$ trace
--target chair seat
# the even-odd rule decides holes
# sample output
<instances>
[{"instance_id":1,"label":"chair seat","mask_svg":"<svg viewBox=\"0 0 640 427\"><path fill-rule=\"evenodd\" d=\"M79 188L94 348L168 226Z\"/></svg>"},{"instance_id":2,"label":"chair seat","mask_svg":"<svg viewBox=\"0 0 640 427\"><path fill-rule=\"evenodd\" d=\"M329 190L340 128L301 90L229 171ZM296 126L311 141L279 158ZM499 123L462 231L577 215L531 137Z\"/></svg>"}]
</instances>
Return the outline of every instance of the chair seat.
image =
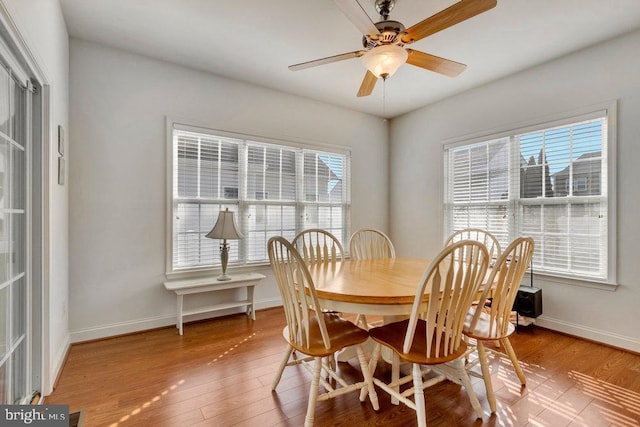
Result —
<instances>
[{"instance_id":1,"label":"chair seat","mask_svg":"<svg viewBox=\"0 0 640 427\"><path fill-rule=\"evenodd\" d=\"M436 356L436 349L434 345L431 350L431 354L427 356L426 333L426 323L423 319L418 319L412 344L409 353L403 353L403 348L404 340L409 323L409 318L401 321L370 329L369 334L375 341L389 347L403 359L410 362L426 365L433 365L442 364L461 357L465 352L467 347L465 343L461 341L458 348L454 352L444 356ZM437 354L440 355L445 354L444 346L441 345Z\"/></svg>"},{"instance_id":2,"label":"chair seat","mask_svg":"<svg viewBox=\"0 0 640 427\"><path fill-rule=\"evenodd\" d=\"M364 343L368 338L368 333L351 322L342 318L334 313L322 313L328 334L331 338L331 347L327 349L324 345L317 318L313 316L309 322L310 338L309 340L310 344L307 348L289 340L289 333L288 326L283 329L283 335L293 348L307 355L317 357L323 357L328 356L346 347Z\"/></svg>"},{"instance_id":3,"label":"chair seat","mask_svg":"<svg viewBox=\"0 0 640 427\"><path fill-rule=\"evenodd\" d=\"M477 309L482 309L482 306L473 306L466 315L463 331L465 335L471 338L483 340L498 340L510 336L515 330L514 325L508 322L506 334L503 334L497 330L498 323L494 321L493 325L491 325L491 318L489 313L483 312L479 314L477 322L472 331L471 327L471 323Z\"/></svg>"}]
</instances>

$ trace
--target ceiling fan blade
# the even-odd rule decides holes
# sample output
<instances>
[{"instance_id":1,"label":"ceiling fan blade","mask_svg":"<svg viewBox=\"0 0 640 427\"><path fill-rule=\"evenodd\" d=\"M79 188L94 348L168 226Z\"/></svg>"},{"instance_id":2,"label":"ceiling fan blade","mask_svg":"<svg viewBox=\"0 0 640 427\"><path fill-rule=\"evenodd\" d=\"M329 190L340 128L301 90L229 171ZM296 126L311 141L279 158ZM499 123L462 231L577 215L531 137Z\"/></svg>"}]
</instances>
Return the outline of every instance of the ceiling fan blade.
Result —
<instances>
[{"instance_id":1,"label":"ceiling fan blade","mask_svg":"<svg viewBox=\"0 0 640 427\"><path fill-rule=\"evenodd\" d=\"M358 97L362 97L370 95L372 92L378 79L374 74L367 70L367 71L361 85L357 94Z\"/></svg>"},{"instance_id":2,"label":"ceiling fan blade","mask_svg":"<svg viewBox=\"0 0 640 427\"><path fill-rule=\"evenodd\" d=\"M419 67L438 73L451 77L456 77L468 67L466 65L433 55L411 49L406 49L408 54L407 63Z\"/></svg>"},{"instance_id":3,"label":"ceiling fan blade","mask_svg":"<svg viewBox=\"0 0 640 427\"><path fill-rule=\"evenodd\" d=\"M406 44L414 42L457 24L495 7L498 0L462 0L407 29L401 38L402 42Z\"/></svg>"},{"instance_id":4,"label":"ceiling fan blade","mask_svg":"<svg viewBox=\"0 0 640 427\"><path fill-rule=\"evenodd\" d=\"M310 61L292 65L291 64L288 68L293 71L309 68L321 65L335 62L353 58L362 56L366 51L362 50L332 56Z\"/></svg>"},{"instance_id":5,"label":"ceiling fan blade","mask_svg":"<svg viewBox=\"0 0 640 427\"><path fill-rule=\"evenodd\" d=\"M355 0L333 0L342 12L358 29L363 35L374 35L380 32L361 5Z\"/></svg>"}]
</instances>

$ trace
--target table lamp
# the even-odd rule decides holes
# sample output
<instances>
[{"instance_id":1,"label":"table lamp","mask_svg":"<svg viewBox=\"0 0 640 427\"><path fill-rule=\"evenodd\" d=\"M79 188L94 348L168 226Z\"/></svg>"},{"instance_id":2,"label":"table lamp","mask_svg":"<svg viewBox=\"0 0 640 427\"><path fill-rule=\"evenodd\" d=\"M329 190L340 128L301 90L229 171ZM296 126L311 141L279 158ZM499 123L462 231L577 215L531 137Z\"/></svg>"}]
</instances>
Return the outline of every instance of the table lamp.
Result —
<instances>
[{"instance_id":1,"label":"table lamp","mask_svg":"<svg viewBox=\"0 0 640 427\"><path fill-rule=\"evenodd\" d=\"M227 240L244 238L243 236L239 231L234 218L234 213L227 208L223 211L220 211L219 215L215 224L211 231L205 236L208 238L222 240L220 247L221 256L222 274L216 279L220 281L226 281L231 279L231 277L226 275L226 271L228 260L229 245Z\"/></svg>"}]
</instances>

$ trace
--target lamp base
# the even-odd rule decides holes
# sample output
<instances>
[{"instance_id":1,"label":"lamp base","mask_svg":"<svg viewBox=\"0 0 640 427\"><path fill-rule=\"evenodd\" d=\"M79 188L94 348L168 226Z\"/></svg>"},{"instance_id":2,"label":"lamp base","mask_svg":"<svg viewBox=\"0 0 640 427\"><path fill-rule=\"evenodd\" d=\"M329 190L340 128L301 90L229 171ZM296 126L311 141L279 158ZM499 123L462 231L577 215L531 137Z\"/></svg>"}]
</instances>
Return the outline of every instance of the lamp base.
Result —
<instances>
[{"instance_id":1,"label":"lamp base","mask_svg":"<svg viewBox=\"0 0 640 427\"><path fill-rule=\"evenodd\" d=\"M221 275L217 277L217 281L228 281L232 278L226 274L226 271L228 262L228 258L229 246L226 241L224 238L220 247L221 261L221 266L222 268Z\"/></svg>"}]
</instances>

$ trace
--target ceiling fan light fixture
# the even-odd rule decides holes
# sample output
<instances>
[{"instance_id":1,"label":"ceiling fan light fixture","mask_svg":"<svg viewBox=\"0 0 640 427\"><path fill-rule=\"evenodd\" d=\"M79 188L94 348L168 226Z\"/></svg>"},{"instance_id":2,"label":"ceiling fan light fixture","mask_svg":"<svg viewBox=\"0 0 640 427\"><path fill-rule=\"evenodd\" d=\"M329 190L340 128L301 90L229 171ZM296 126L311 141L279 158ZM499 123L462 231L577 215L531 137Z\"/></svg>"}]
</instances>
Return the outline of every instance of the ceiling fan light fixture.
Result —
<instances>
[{"instance_id":1,"label":"ceiling fan light fixture","mask_svg":"<svg viewBox=\"0 0 640 427\"><path fill-rule=\"evenodd\" d=\"M381 77L386 78L393 75L402 64L406 62L408 55L407 51L403 48L397 45L380 45L366 52L361 58L364 66L377 77Z\"/></svg>"}]
</instances>

